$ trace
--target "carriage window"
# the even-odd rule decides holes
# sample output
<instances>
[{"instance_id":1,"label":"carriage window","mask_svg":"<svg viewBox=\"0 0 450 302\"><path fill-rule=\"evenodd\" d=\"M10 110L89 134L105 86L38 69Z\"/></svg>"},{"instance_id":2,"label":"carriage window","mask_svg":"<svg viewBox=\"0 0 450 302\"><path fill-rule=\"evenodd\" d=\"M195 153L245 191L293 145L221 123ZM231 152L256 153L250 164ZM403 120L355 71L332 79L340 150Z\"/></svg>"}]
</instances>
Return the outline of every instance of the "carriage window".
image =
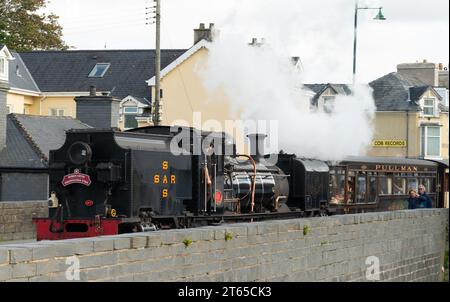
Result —
<instances>
[{"instance_id":1,"label":"carriage window","mask_svg":"<svg viewBox=\"0 0 450 302\"><path fill-rule=\"evenodd\" d=\"M385 176L379 178L379 194L382 195L392 195L392 176Z\"/></svg>"},{"instance_id":2,"label":"carriage window","mask_svg":"<svg viewBox=\"0 0 450 302\"><path fill-rule=\"evenodd\" d=\"M347 178L347 203L353 203L354 201L355 183L355 177L352 176Z\"/></svg>"},{"instance_id":3,"label":"carriage window","mask_svg":"<svg viewBox=\"0 0 450 302\"><path fill-rule=\"evenodd\" d=\"M416 178L408 178L408 183L407 187L408 191L411 190L415 190L417 193L418 189L418 179Z\"/></svg>"},{"instance_id":4,"label":"carriage window","mask_svg":"<svg viewBox=\"0 0 450 302\"><path fill-rule=\"evenodd\" d=\"M345 170L341 169L335 171L331 171L331 203L341 203L344 201L345 189Z\"/></svg>"},{"instance_id":5,"label":"carriage window","mask_svg":"<svg viewBox=\"0 0 450 302\"><path fill-rule=\"evenodd\" d=\"M425 186L426 192L427 193L434 193L435 190L434 185L434 178L421 178L420 180L420 184L423 184Z\"/></svg>"},{"instance_id":6,"label":"carriage window","mask_svg":"<svg viewBox=\"0 0 450 302\"><path fill-rule=\"evenodd\" d=\"M394 181L394 185L393 192L394 190L394 195L405 195L406 193L406 178L395 177Z\"/></svg>"},{"instance_id":7,"label":"carriage window","mask_svg":"<svg viewBox=\"0 0 450 302\"><path fill-rule=\"evenodd\" d=\"M356 203L365 203L366 201L366 176L364 175L359 175L357 179L357 188Z\"/></svg>"},{"instance_id":8,"label":"carriage window","mask_svg":"<svg viewBox=\"0 0 450 302\"><path fill-rule=\"evenodd\" d=\"M369 203L373 203L376 202L377 196L377 179L375 176L371 176L369 177L368 190L368 201Z\"/></svg>"}]
</instances>

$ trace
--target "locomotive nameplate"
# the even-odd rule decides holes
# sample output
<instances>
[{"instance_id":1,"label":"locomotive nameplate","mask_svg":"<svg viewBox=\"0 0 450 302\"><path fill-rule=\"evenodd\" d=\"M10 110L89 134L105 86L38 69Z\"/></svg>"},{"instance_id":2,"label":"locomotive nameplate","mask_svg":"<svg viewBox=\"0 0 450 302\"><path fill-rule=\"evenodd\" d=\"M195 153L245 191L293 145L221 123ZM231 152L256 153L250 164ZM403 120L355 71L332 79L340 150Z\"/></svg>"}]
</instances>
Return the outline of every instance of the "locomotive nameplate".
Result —
<instances>
[{"instance_id":1,"label":"locomotive nameplate","mask_svg":"<svg viewBox=\"0 0 450 302\"><path fill-rule=\"evenodd\" d=\"M86 186L90 186L91 184L91 180L89 175L81 173L78 169L75 169L73 173L64 176L62 182L61 182L64 187L74 184L81 184Z\"/></svg>"}]
</instances>

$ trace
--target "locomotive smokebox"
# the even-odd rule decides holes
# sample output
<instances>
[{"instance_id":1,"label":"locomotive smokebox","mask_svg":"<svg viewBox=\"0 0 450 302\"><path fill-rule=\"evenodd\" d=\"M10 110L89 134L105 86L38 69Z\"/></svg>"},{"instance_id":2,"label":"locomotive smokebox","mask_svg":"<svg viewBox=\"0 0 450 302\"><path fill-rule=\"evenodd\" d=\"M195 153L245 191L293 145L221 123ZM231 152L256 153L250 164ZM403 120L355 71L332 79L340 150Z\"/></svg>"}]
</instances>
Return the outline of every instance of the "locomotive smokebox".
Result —
<instances>
[{"instance_id":1,"label":"locomotive smokebox","mask_svg":"<svg viewBox=\"0 0 450 302\"><path fill-rule=\"evenodd\" d=\"M264 147L264 142L268 135L259 133L254 133L256 134L251 134L247 135L250 141L250 153L256 162L260 162L261 158L263 158L265 154Z\"/></svg>"}]
</instances>

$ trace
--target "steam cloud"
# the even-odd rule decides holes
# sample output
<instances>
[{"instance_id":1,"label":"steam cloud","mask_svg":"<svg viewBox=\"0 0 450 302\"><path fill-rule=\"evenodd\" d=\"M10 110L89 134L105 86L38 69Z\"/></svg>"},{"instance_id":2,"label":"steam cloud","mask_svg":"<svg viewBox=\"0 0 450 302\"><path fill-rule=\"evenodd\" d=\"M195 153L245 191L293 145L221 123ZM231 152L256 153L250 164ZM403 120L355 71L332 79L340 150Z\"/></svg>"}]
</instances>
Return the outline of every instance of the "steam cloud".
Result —
<instances>
[{"instance_id":1,"label":"steam cloud","mask_svg":"<svg viewBox=\"0 0 450 302\"><path fill-rule=\"evenodd\" d=\"M339 160L348 155L362 155L372 140L372 120L375 110L372 94L368 85L356 85L352 96L337 96L335 103L334 112L330 114L315 110L310 104L310 97L302 86L302 82L311 74L311 70L301 72L295 68L290 58L285 52L277 50L269 44L261 47L252 47L245 43L250 41L242 34L235 32L233 34L221 35L210 45L208 61L206 67L199 71L203 78L206 87L212 91L219 89L225 92L231 104L236 119L264 121L278 120L278 137L274 138L272 133L268 133L268 129L258 129L271 135L269 145L271 152L276 152L280 149L300 156L325 160ZM325 69L321 63L321 69L316 72L325 75L334 71L329 68ZM226 25L221 25L220 30L226 29ZM278 146L274 143L274 139L278 139ZM329 65L336 69L340 67L335 65ZM322 83L326 83L326 77Z\"/></svg>"}]
</instances>

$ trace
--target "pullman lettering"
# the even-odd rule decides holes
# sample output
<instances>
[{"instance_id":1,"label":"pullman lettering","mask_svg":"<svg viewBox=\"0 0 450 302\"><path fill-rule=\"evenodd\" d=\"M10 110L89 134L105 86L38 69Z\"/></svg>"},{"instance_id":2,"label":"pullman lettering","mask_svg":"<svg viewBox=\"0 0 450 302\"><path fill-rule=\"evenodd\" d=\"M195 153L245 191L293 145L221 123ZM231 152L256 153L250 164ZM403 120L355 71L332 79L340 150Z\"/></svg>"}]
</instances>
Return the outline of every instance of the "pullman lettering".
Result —
<instances>
[{"instance_id":1,"label":"pullman lettering","mask_svg":"<svg viewBox=\"0 0 450 302\"><path fill-rule=\"evenodd\" d=\"M414 166L407 166L389 165L376 165L375 168L376 171L398 172L418 172L418 167Z\"/></svg>"}]
</instances>

